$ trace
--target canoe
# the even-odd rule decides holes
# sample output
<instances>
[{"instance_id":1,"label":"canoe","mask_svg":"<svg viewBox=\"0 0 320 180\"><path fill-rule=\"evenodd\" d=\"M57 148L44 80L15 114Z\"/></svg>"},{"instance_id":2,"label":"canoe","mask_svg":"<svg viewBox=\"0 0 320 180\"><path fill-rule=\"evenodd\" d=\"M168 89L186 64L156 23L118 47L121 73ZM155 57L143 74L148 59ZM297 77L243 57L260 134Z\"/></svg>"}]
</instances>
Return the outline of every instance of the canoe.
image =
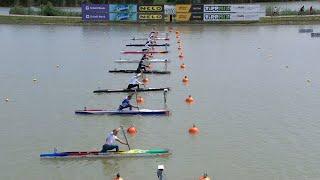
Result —
<instances>
[{"instance_id":1,"label":"canoe","mask_svg":"<svg viewBox=\"0 0 320 180\"><path fill-rule=\"evenodd\" d=\"M125 92L123 93L130 92L141 92L156 91L162 91L166 90L168 91L171 89L167 87L168 88L147 88L131 89L106 89L96 90L92 92L95 93L116 93Z\"/></svg>"},{"instance_id":2,"label":"canoe","mask_svg":"<svg viewBox=\"0 0 320 180\"><path fill-rule=\"evenodd\" d=\"M161 54L168 53L168 51L121 51L122 54L155 54L160 53Z\"/></svg>"},{"instance_id":3,"label":"canoe","mask_svg":"<svg viewBox=\"0 0 320 180\"><path fill-rule=\"evenodd\" d=\"M166 44L151 44L147 46L170 46L170 44L168 43L164 43ZM147 45L144 44L128 44L125 46L131 46L142 47Z\"/></svg>"},{"instance_id":4,"label":"canoe","mask_svg":"<svg viewBox=\"0 0 320 180\"><path fill-rule=\"evenodd\" d=\"M76 114L89 115L169 115L169 110L161 109L163 110L157 110L143 109L135 110L137 109L131 110L111 110L93 109L89 109L85 110L76 110L75 112Z\"/></svg>"},{"instance_id":5,"label":"canoe","mask_svg":"<svg viewBox=\"0 0 320 180\"><path fill-rule=\"evenodd\" d=\"M171 40L167 37L158 37L156 38L152 38L155 40L167 40L165 41ZM130 40L148 40L148 38L133 38Z\"/></svg>"},{"instance_id":6,"label":"canoe","mask_svg":"<svg viewBox=\"0 0 320 180\"><path fill-rule=\"evenodd\" d=\"M145 74L168 74L172 73L170 71L166 71L152 70L148 70L143 72ZM136 70L120 70L117 69L113 70L109 70L109 73L136 73Z\"/></svg>"},{"instance_id":7,"label":"canoe","mask_svg":"<svg viewBox=\"0 0 320 180\"><path fill-rule=\"evenodd\" d=\"M172 154L171 153L168 149L153 149L147 150L135 149L131 149L133 150L114 152L116 151L110 151L106 153L101 153L98 151L80 151L62 152L42 153L40 154L40 158L45 159L56 159L77 158L119 158L140 157L167 157Z\"/></svg>"},{"instance_id":8,"label":"canoe","mask_svg":"<svg viewBox=\"0 0 320 180\"><path fill-rule=\"evenodd\" d=\"M312 33L313 31L313 29L299 29L299 33Z\"/></svg>"},{"instance_id":9,"label":"canoe","mask_svg":"<svg viewBox=\"0 0 320 180\"><path fill-rule=\"evenodd\" d=\"M311 37L320 37L320 33L311 33Z\"/></svg>"},{"instance_id":10,"label":"canoe","mask_svg":"<svg viewBox=\"0 0 320 180\"><path fill-rule=\"evenodd\" d=\"M146 62L155 63L166 63L171 62L167 59L148 59L150 60L145 60ZM119 63L138 63L142 60L133 60L121 59L119 60L114 60L114 62Z\"/></svg>"}]
</instances>

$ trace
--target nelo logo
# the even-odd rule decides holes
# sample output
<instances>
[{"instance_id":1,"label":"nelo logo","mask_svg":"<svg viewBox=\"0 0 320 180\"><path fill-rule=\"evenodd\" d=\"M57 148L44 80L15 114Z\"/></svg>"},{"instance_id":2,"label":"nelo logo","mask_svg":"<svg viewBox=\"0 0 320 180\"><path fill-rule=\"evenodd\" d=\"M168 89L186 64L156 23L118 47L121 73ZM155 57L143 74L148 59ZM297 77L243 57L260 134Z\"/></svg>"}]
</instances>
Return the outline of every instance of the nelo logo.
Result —
<instances>
[{"instance_id":1,"label":"nelo logo","mask_svg":"<svg viewBox=\"0 0 320 180\"><path fill-rule=\"evenodd\" d=\"M142 12L161 12L163 10L162 6L139 6L139 11Z\"/></svg>"},{"instance_id":2,"label":"nelo logo","mask_svg":"<svg viewBox=\"0 0 320 180\"><path fill-rule=\"evenodd\" d=\"M142 20L161 20L162 19L162 15L157 15L153 14L155 15L145 14L141 14L140 16L139 14L139 19Z\"/></svg>"}]
</instances>

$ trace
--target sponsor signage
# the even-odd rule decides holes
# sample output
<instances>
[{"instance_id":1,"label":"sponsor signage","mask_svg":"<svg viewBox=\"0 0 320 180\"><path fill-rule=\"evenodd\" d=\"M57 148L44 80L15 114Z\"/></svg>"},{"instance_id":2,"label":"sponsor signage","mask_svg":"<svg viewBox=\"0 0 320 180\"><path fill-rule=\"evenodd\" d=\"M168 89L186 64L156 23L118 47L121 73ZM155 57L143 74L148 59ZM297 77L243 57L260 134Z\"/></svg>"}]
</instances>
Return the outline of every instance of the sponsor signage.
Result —
<instances>
[{"instance_id":1,"label":"sponsor signage","mask_svg":"<svg viewBox=\"0 0 320 180\"><path fill-rule=\"evenodd\" d=\"M141 13L138 15L138 19L142 21L149 21L147 20L158 21L163 20L164 16L164 15L159 13L157 14L145 13Z\"/></svg>"},{"instance_id":2,"label":"sponsor signage","mask_svg":"<svg viewBox=\"0 0 320 180\"><path fill-rule=\"evenodd\" d=\"M203 12L208 13L224 13L228 12L233 13L247 13L256 12L260 12L260 5L225 5L209 4L205 4L203 7Z\"/></svg>"},{"instance_id":3,"label":"sponsor signage","mask_svg":"<svg viewBox=\"0 0 320 180\"><path fill-rule=\"evenodd\" d=\"M197 13L177 13L175 19L178 22L194 21L202 21L203 19L203 14Z\"/></svg>"},{"instance_id":4,"label":"sponsor signage","mask_svg":"<svg viewBox=\"0 0 320 180\"><path fill-rule=\"evenodd\" d=\"M204 13L203 17L203 21L209 22L212 21L250 21L259 20L260 17L259 14L241 13Z\"/></svg>"},{"instance_id":5,"label":"sponsor signage","mask_svg":"<svg viewBox=\"0 0 320 180\"><path fill-rule=\"evenodd\" d=\"M109 11L109 5L107 4L82 4L82 13L90 13L92 14L97 13L108 13Z\"/></svg>"},{"instance_id":6,"label":"sponsor signage","mask_svg":"<svg viewBox=\"0 0 320 180\"><path fill-rule=\"evenodd\" d=\"M87 21L108 21L109 19L109 5L107 4L83 4L81 5L82 15L82 20Z\"/></svg>"},{"instance_id":7,"label":"sponsor signage","mask_svg":"<svg viewBox=\"0 0 320 180\"><path fill-rule=\"evenodd\" d=\"M183 4L177 4L176 7L176 12L179 13L197 12L202 13L203 11L203 5L199 5Z\"/></svg>"},{"instance_id":8,"label":"sponsor signage","mask_svg":"<svg viewBox=\"0 0 320 180\"><path fill-rule=\"evenodd\" d=\"M87 13L82 13L82 20L87 21L107 21L109 20L109 16L108 13L93 14Z\"/></svg>"},{"instance_id":9,"label":"sponsor signage","mask_svg":"<svg viewBox=\"0 0 320 180\"><path fill-rule=\"evenodd\" d=\"M137 21L137 13L127 13L123 12L125 13L110 13L109 16L109 20L112 21Z\"/></svg>"},{"instance_id":10,"label":"sponsor signage","mask_svg":"<svg viewBox=\"0 0 320 180\"><path fill-rule=\"evenodd\" d=\"M137 12L137 5L135 4L110 4L109 7L109 12L121 13L122 12L130 12L132 13Z\"/></svg>"},{"instance_id":11,"label":"sponsor signage","mask_svg":"<svg viewBox=\"0 0 320 180\"><path fill-rule=\"evenodd\" d=\"M164 5L164 14L167 15L175 15L176 13L176 6L174 5Z\"/></svg>"},{"instance_id":12,"label":"sponsor signage","mask_svg":"<svg viewBox=\"0 0 320 180\"><path fill-rule=\"evenodd\" d=\"M197 12L202 13L203 11L203 5L198 4L197 6L197 4L193 5L189 4L178 4L177 3L176 8L177 13L182 13L193 12Z\"/></svg>"},{"instance_id":13,"label":"sponsor signage","mask_svg":"<svg viewBox=\"0 0 320 180\"><path fill-rule=\"evenodd\" d=\"M139 5L138 7L138 11L141 12L163 12L164 10L164 6L162 5Z\"/></svg>"}]
</instances>

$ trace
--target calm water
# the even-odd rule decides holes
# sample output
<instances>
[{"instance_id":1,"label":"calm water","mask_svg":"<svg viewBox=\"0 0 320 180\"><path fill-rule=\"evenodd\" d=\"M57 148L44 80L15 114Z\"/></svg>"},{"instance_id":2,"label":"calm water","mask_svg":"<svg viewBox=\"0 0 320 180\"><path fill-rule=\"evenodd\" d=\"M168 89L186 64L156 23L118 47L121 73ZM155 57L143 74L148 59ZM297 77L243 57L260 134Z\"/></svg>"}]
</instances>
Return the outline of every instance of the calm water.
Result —
<instances>
[{"instance_id":1,"label":"calm water","mask_svg":"<svg viewBox=\"0 0 320 180\"><path fill-rule=\"evenodd\" d=\"M179 69L180 60L177 59L175 37L172 35L169 57L172 61L167 68L172 71L172 75L149 75L150 87L173 87L168 96L168 106L173 114L168 117L143 117L77 116L72 112L85 106L95 108L116 108L125 94L95 95L91 92L98 88L118 88L126 86L129 74L110 74L106 70L116 68L132 68L136 65L117 65L112 61L121 57L119 51L123 50L130 36L142 37L151 30L152 26L126 26L96 27L0 25L0 52L1 56L0 77L0 121L0 157L0 179L110 179L118 171L127 179L156 179L156 168L158 164L165 164L168 179L179 179L194 180L205 171L216 179L227 180L281 180L312 180L320 178L320 130L320 102L319 39L311 39L309 34L298 34L298 28L312 28L316 31L320 31L320 25L308 26L182 26L173 27L181 31L187 68L183 71ZM113 128L123 125L127 127L132 124L136 125L139 131L136 137L130 137L129 142L133 148L151 148L160 147L169 148L174 152L171 157L163 159L159 158L110 160L40 160L39 153L52 151L55 146L60 150L88 150L99 149L104 142L105 134ZM146 102L143 108L163 108L163 93L141 93ZM202 132L196 137L189 136L187 130L195 122ZM197 102L191 106L185 105L184 100L191 93ZM181 80L184 75L189 75L191 83L186 87L182 85ZM163 69L163 65L157 64L153 69ZM159 27L159 31L166 31L168 27ZM5 98L9 98L10 102L4 102Z\"/></svg>"}]
</instances>

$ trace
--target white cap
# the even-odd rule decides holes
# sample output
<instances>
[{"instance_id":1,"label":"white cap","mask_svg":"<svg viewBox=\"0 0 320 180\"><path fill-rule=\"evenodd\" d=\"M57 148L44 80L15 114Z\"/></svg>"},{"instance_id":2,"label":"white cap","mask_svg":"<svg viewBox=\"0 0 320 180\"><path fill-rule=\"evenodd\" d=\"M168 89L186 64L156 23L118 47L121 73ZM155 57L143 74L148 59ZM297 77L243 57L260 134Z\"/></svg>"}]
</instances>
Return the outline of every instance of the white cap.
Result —
<instances>
[{"instance_id":1,"label":"white cap","mask_svg":"<svg viewBox=\"0 0 320 180\"><path fill-rule=\"evenodd\" d=\"M164 165L158 165L158 169L160 170L164 170Z\"/></svg>"}]
</instances>

